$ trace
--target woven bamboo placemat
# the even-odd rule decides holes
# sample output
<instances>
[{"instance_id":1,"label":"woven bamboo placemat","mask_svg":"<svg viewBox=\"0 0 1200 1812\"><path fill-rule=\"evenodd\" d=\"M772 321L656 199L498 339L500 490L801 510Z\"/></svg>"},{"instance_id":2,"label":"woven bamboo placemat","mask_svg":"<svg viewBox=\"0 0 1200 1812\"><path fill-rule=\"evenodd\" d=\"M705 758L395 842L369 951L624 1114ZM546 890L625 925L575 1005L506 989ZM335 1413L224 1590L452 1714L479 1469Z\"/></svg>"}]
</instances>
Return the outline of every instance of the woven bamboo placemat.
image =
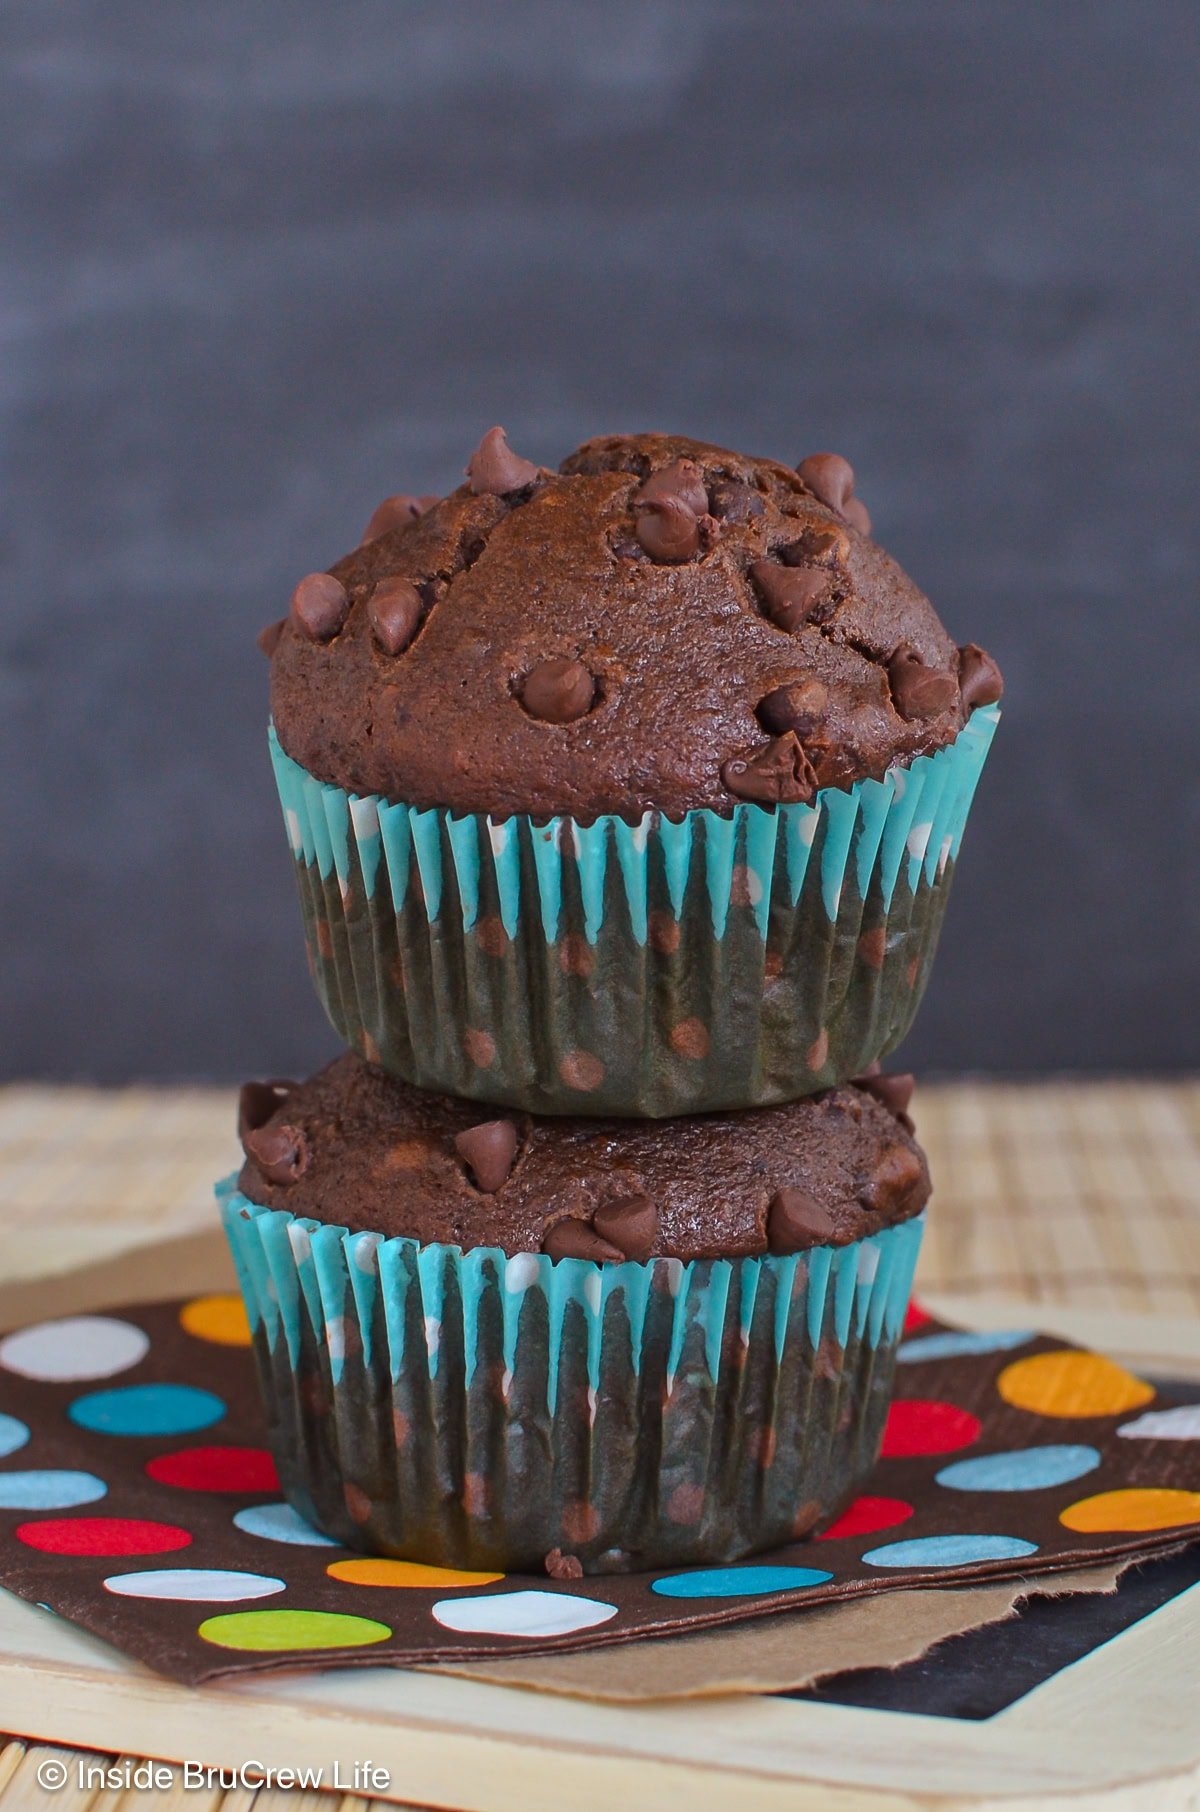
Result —
<instances>
[{"instance_id":1,"label":"woven bamboo placemat","mask_svg":"<svg viewBox=\"0 0 1200 1812\"><path fill-rule=\"evenodd\" d=\"M1200 1080L1157 1083L1055 1081L1036 1084L960 1083L922 1088L915 1102L919 1134L928 1152L936 1191L918 1277L918 1291L970 1298L1014 1297L1050 1308L1175 1317L1200 1315ZM0 1090L0 1216L7 1278L41 1276L167 1234L205 1227L212 1222L212 1182L237 1162L231 1092L195 1089L102 1091L13 1085ZM37 1764L57 1751L13 1741L0 1750L0 1812L56 1803L36 1785ZM276 1803L292 1812L319 1803L323 1812L359 1812L368 1802L354 1797L273 1794L253 1801L259 1812ZM177 1803L193 1812L243 1812L254 1795L180 1792ZM123 1812L151 1801L120 1793L91 1800L95 1812Z\"/></svg>"}]
</instances>

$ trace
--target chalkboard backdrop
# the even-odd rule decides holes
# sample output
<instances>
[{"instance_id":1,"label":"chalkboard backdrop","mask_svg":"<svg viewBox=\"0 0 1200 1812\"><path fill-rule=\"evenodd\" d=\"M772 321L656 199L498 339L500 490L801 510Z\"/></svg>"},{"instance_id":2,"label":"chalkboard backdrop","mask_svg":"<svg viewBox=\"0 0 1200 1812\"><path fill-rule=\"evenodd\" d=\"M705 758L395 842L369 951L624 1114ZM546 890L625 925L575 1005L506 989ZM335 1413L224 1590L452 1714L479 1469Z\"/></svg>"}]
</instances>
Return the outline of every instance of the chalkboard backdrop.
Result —
<instances>
[{"instance_id":1,"label":"chalkboard backdrop","mask_svg":"<svg viewBox=\"0 0 1200 1812\"><path fill-rule=\"evenodd\" d=\"M310 994L292 882L264 749L266 669L252 642L301 574L344 552L383 493L452 487L483 428L502 421L521 452L550 463L593 431L662 426L791 460L827 447L851 457L880 536L930 593L953 633L992 648L1009 680L1005 718L967 837L941 957L908 1057L936 1070L1171 1070L1200 1058L1197 506L1197 10L1193 0L1098 0L1070 8L1032 0L596 0L596 4L279 0L167 7L154 0L10 0L3 10L3 601L0 605L0 860L4 885L0 1066L8 1076L225 1079L315 1065L335 1044Z\"/></svg>"}]
</instances>

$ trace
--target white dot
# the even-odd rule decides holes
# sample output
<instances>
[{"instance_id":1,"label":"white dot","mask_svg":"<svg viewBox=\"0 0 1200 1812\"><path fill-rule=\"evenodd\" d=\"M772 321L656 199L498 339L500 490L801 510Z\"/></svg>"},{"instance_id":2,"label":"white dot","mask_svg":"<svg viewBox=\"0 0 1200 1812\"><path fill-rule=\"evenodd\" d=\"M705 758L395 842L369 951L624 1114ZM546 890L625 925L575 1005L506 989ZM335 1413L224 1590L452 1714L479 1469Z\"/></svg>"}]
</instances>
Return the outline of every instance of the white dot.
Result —
<instances>
[{"instance_id":1,"label":"white dot","mask_svg":"<svg viewBox=\"0 0 1200 1812\"><path fill-rule=\"evenodd\" d=\"M373 1275L377 1268L377 1252L382 1240L380 1235L369 1233L362 1233L356 1240L353 1247L353 1260L357 1269L364 1274Z\"/></svg>"},{"instance_id":2,"label":"white dot","mask_svg":"<svg viewBox=\"0 0 1200 1812\"><path fill-rule=\"evenodd\" d=\"M798 829L799 841L806 846L811 847L814 841L820 816L819 810L815 808L805 808L803 817L799 818Z\"/></svg>"},{"instance_id":3,"label":"white dot","mask_svg":"<svg viewBox=\"0 0 1200 1812\"><path fill-rule=\"evenodd\" d=\"M289 808L285 814L288 835L290 846L294 852L299 852L303 846L303 840L299 817L294 809Z\"/></svg>"},{"instance_id":4,"label":"white dot","mask_svg":"<svg viewBox=\"0 0 1200 1812\"><path fill-rule=\"evenodd\" d=\"M599 1271L593 1271L585 1279L583 1293L588 1306L593 1314L599 1314L602 1300L602 1283Z\"/></svg>"},{"instance_id":5,"label":"white dot","mask_svg":"<svg viewBox=\"0 0 1200 1812\"><path fill-rule=\"evenodd\" d=\"M487 823L489 841L494 855L500 855L505 849L509 839L510 829L508 821L498 823L493 821L489 816Z\"/></svg>"},{"instance_id":6,"label":"white dot","mask_svg":"<svg viewBox=\"0 0 1200 1812\"><path fill-rule=\"evenodd\" d=\"M1129 1439L1200 1440L1200 1402L1143 1414L1135 1420L1120 1427L1117 1432L1121 1437Z\"/></svg>"},{"instance_id":7,"label":"white dot","mask_svg":"<svg viewBox=\"0 0 1200 1812\"><path fill-rule=\"evenodd\" d=\"M425 1318L424 1329L428 1356L433 1356L438 1350L440 1342L441 1324L437 1318L431 1316Z\"/></svg>"},{"instance_id":8,"label":"white dot","mask_svg":"<svg viewBox=\"0 0 1200 1812\"><path fill-rule=\"evenodd\" d=\"M539 1272L539 1261L537 1255L530 1253L519 1253L508 1259L504 1269L504 1285L507 1292L515 1294L522 1292L538 1281Z\"/></svg>"},{"instance_id":9,"label":"white dot","mask_svg":"<svg viewBox=\"0 0 1200 1812\"><path fill-rule=\"evenodd\" d=\"M911 829L907 839L907 848L910 856L917 860L925 856L929 840L933 827L931 822L925 822L914 825Z\"/></svg>"},{"instance_id":10,"label":"white dot","mask_svg":"<svg viewBox=\"0 0 1200 1812\"><path fill-rule=\"evenodd\" d=\"M443 1627L463 1633L488 1634L533 1639L566 1635L603 1624L617 1614L617 1605L573 1595L536 1590L519 1590L514 1592L436 1601L431 1614Z\"/></svg>"},{"instance_id":11,"label":"white dot","mask_svg":"<svg viewBox=\"0 0 1200 1812\"><path fill-rule=\"evenodd\" d=\"M105 1589L117 1596L192 1602L232 1602L266 1597L285 1590L285 1582L279 1578L232 1570L179 1568L150 1570L110 1576L103 1581Z\"/></svg>"},{"instance_id":12,"label":"white dot","mask_svg":"<svg viewBox=\"0 0 1200 1812\"><path fill-rule=\"evenodd\" d=\"M333 1317L326 1322L325 1330L327 1349L331 1360L338 1361L344 1360L346 1348L346 1323L344 1317Z\"/></svg>"},{"instance_id":13,"label":"white dot","mask_svg":"<svg viewBox=\"0 0 1200 1812\"><path fill-rule=\"evenodd\" d=\"M289 1242L294 1258L298 1264L304 1263L310 1255L311 1249L311 1241L308 1230L294 1221L287 1229Z\"/></svg>"},{"instance_id":14,"label":"white dot","mask_svg":"<svg viewBox=\"0 0 1200 1812\"><path fill-rule=\"evenodd\" d=\"M149 1350L150 1341L142 1329L130 1323L107 1317L82 1316L41 1323L12 1334L0 1342L0 1366L27 1378L53 1382L102 1378L122 1372L137 1364Z\"/></svg>"},{"instance_id":15,"label":"white dot","mask_svg":"<svg viewBox=\"0 0 1200 1812\"><path fill-rule=\"evenodd\" d=\"M350 807L356 837L360 840L366 840L377 834L379 830L378 806L373 796L351 798Z\"/></svg>"},{"instance_id":16,"label":"white dot","mask_svg":"<svg viewBox=\"0 0 1200 1812\"><path fill-rule=\"evenodd\" d=\"M250 1506L237 1512L232 1519L235 1526L243 1532L259 1538L290 1545L336 1547L340 1544L321 1533L303 1519L289 1503L279 1503Z\"/></svg>"},{"instance_id":17,"label":"white dot","mask_svg":"<svg viewBox=\"0 0 1200 1812\"><path fill-rule=\"evenodd\" d=\"M28 1442L30 1435L28 1426L17 1418L6 1414L0 1414L0 1457L6 1457L17 1451Z\"/></svg>"},{"instance_id":18,"label":"white dot","mask_svg":"<svg viewBox=\"0 0 1200 1812\"><path fill-rule=\"evenodd\" d=\"M877 1275L879 1264L879 1253L878 1248L870 1245L864 1244L860 1250L857 1267L857 1281L861 1284L871 1283Z\"/></svg>"}]
</instances>

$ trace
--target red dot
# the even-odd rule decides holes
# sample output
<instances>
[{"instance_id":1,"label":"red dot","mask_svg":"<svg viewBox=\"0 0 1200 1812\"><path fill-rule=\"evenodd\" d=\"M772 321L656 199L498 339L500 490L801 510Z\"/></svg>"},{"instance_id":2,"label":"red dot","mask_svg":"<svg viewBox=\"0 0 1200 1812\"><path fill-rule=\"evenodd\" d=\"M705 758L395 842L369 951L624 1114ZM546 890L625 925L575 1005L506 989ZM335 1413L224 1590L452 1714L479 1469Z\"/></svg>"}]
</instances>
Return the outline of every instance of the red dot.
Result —
<instances>
[{"instance_id":1,"label":"red dot","mask_svg":"<svg viewBox=\"0 0 1200 1812\"><path fill-rule=\"evenodd\" d=\"M975 1415L953 1404L940 1401L913 1399L894 1402L889 1411L881 1452L883 1457L912 1457L936 1455L951 1452L970 1445L978 1439L983 1425Z\"/></svg>"},{"instance_id":2,"label":"red dot","mask_svg":"<svg viewBox=\"0 0 1200 1812\"><path fill-rule=\"evenodd\" d=\"M903 1333L911 1333L931 1322L932 1316L913 1299L907 1309L903 1325Z\"/></svg>"},{"instance_id":3,"label":"red dot","mask_svg":"<svg viewBox=\"0 0 1200 1812\"><path fill-rule=\"evenodd\" d=\"M48 1553L103 1557L162 1553L186 1547L192 1542L192 1535L181 1527L156 1521L110 1517L82 1517L50 1519L22 1524L15 1531L17 1539L29 1547Z\"/></svg>"},{"instance_id":4,"label":"red dot","mask_svg":"<svg viewBox=\"0 0 1200 1812\"><path fill-rule=\"evenodd\" d=\"M816 1538L820 1540L842 1538L868 1534L902 1523L914 1514L914 1507L906 1501L888 1497L867 1495L856 1498L836 1521Z\"/></svg>"},{"instance_id":5,"label":"red dot","mask_svg":"<svg viewBox=\"0 0 1200 1812\"><path fill-rule=\"evenodd\" d=\"M256 1493L279 1489L279 1481L271 1454L265 1449L222 1446L198 1446L159 1456L147 1463L146 1473L158 1483L195 1491Z\"/></svg>"}]
</instances>

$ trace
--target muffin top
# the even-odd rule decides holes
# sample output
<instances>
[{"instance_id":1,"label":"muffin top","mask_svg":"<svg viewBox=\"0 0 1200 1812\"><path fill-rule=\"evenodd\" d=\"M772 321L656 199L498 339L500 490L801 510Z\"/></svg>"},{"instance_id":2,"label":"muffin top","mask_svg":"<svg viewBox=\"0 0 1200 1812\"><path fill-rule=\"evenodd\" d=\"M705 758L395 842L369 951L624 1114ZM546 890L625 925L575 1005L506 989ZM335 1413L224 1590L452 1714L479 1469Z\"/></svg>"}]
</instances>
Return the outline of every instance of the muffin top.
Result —
<instances>
[{"instance_id":1,"label":"muffin top","mask_svg":"<svg viewBox=\"0 0 1200 1812\"><path fill-rule=\"evenodd\" d=\"M844 787L950 743L972 707L1000 697L999 670L978 647L957 648L924 595L875 542L848 463L835 454L814 454L795 468L664 433L610 436L587 441L552 472L521 458L493 428L469 461L467 482L446 498L389 497L373 515L363 544L330 570L300 580L287 618L259 638L271 659L271 707L282 748L321 781L424 808L574 818L712 809L726 815L742 800L768 804L810 800L818 787Z\"/></svg>"},{"instance_id":2,"label":"muffin top","mask_svg":"<svg viewBox=\"0 0 1200 1812\"><path fill-rule=\"evenodd\" d=\"M349 1229L471 1248L481 1246L599 1260L735 1257L845 1244L920 1212L931 1193L927 1169L906 1111L913 1079L876 1075L785 1106L653 1122L496 1115L478 1104L419 1091L346 1053L305 1083L249 1083L242 1091L238 1125L246 1156L238 1186L255 1203Z\"/></svg>"}]
</instances>

